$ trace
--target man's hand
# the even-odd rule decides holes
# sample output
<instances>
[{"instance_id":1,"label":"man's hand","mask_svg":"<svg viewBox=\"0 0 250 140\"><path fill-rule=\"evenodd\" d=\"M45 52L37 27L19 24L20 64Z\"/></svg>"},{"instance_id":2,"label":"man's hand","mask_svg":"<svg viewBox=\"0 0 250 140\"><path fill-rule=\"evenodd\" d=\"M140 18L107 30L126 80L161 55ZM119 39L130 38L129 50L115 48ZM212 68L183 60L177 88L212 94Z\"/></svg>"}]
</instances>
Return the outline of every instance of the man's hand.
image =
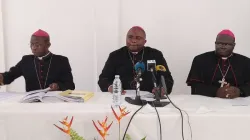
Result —
<instances>
[{"instance_id":1,"label":"man's hand","mask_svg":"<svg viewBox=\"0 0 250 140\"><path fill-rule=\"evenodd\" d=\"M229 87L223 86L225 87L220 87L217 91L216 96L220 98L226 98L226 94L227 96L226 91L226 89Z\"/></svg>"},{"instance_id":2,"label":"man's hand","mask_svg":"<svg viewBox=\"0 0 250 140\"><path fill-rule=\"evenodd\" d=\"M160 87L155 88L155 86L152 91L152 92L154 95L157 91L158 93L160 89L158 88ZM164 96L166 93L166 91L162 86L161 91L161 96Z\"/></svg>"},{"instance_id":3,"label":"man's hand","mask_svg":"<svg viewBox=\"0 0 250 140\"><path fill-rule=\"evenodd\" d=\"M54 83L50 84L49 88L50 86L50 91L56 91L60 88L59 87L57 83Z\"/></svg>"},{"instance_id":4,"label":"man's hand","mask_svg":"<svg viewBox=\"0 0 250 140\"><path fill-rule=\"evenodd\" d=\"M3 85L3 76L4 75L0 74L0 85Z\"/></svg>"},{"instance_id":5,"label":"man's hand","mask_svg":"<svg viewBox=\"0 0 250 140\"><path fill-rule=\"evenodd\" d=\"M229 97L227 98L232 98L230 99L236 98L240 96L240 89L236 87L232 86L230 86L230 87L226 89L226 94L228 95L225 95Z\"/></svg>"},{"instance_id":6,"label":"man's hand","mask_svg":"<svg viewBox=\"0 0 250 140\"><path fill-rule=\"evenodd\" d=\"M113 93L113 86L111 84L108 89L108 92ZM123 96L126 92L125 90L122 90L122 91Z\"/></svg>"},{"instance_id":7,"label":"man's hand","mask_svg":"<svg viewBox=\"0 0 250 140\"><path fill-rule=\"evenodd\" d=\"M217 90L217 95L216 93L217 97L223 98L226 98L231 99L236 98L240 96L240 89L236 87L232 86L230 86L229 84L225 86L220 88Z\"/></svg>"}]
</instances>

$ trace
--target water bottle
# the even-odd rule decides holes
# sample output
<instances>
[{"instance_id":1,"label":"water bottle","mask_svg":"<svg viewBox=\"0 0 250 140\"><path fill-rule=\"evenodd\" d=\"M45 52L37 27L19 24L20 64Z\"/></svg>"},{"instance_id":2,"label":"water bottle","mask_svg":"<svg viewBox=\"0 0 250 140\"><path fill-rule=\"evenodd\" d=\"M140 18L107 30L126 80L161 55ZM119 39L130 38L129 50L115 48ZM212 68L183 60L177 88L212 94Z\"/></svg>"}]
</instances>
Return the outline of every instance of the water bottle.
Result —
<instances>
[{"instance_id":1,"label":"water bottle","mask_svg":"<svg viewBox=\"0 0 250 140\"><path fill-rule=\"evenodd\" d=\"M113 82L113 103L116 107L117 106L121 105L121 98L122 88L122 84L120 78L120 76L119 75L115 75L115 78Z\"/></svg>"}]
</instances>

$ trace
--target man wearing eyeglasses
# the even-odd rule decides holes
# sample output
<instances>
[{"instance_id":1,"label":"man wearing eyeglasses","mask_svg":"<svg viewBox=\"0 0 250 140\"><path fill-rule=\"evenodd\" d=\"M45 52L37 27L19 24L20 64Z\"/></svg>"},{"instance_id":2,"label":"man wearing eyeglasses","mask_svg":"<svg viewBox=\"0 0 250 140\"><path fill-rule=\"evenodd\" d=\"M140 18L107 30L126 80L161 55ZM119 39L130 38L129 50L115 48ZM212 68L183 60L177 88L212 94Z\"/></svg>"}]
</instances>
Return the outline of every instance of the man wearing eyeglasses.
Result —
<instances>
[{"instance_id":1,"label":"man wearing eyeglasses","mask_svg":"<svg viewBox=\"0 0 250 140\"><path fill-rule=\"evenodd\" d=\"M51 91L60 90L75 89L75 85L73 81L73 77L71 71L71 69L68 58L60 55L56 55L50 52L49 48L51 44L49 34L43 30L39 29L39 30L32 34L30 42L30 47L34 55L25 55L15 66L10 68L9 72L1 73L0 76L0 85L6 85L11 83L20 76L24 76L25 81L26 85L26 92L30 91L48 88L49 87Z\"/></svg>"},{"instance_id":2,"label":"man wearing eyeglasses","mask_svg":"<svg viewBox=\"0 0 250 140\"><path fill-rule=\"evenodd\" d=\"M222 30L217 36L215 43L215 51L207 52L199 55L194 58L190 72L188 76L187 81L188 86L191 86L191 93L201 95L212 97L228 98L229 99L240 97L245 97L250 95L250 59L247 57L233 52L235 45L235 37L233 33L229 30Z\"/></svg>"}]
</instances>

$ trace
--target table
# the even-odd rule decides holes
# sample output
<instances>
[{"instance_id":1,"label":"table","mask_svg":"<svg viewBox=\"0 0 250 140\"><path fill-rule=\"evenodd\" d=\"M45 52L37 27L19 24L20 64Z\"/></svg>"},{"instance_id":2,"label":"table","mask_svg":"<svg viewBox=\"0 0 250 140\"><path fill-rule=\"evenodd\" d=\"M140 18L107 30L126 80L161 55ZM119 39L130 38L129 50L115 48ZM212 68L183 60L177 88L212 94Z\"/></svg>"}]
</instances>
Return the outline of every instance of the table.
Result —
<instances>
[{"instance_id":1,"label":"table","mask_svg":"<svg viewBox=\"0 0 250 140\"><path fill-rule=\"evenodd\" d=\"M97 120L103 121L107 115L108 119L107 124L113 123L108 132L109 134L106 138L106 140L118 140L119 134L119 125L111 109L112 95L108 93L95 93L95 96L85 103L18 103L18 102L24 94L18 94L12 98L0 101L0 140L68 140L71 138L65 133L64 133L54 126L55 124L62 128L62 126L59 121L62 121L67 115L69 120L74 117L71 128L87 140L102 139L93 124L93 121L97 123ZM192 130L192 140L234 140L238 139L243 140L249 140L250 136L249 132L250 128L250 108L248 105L250 102L250 98L238 98L234 100L226 99L213 98L195 95L174 95L174 94L169 97L177 106L189 114L189 120ZM146 140L160 140L159 129L159 123L154 108L148 105L146 105L141 111L137 113L131 123L127 133L131 136L133 140L139 140L146 136L147 136ZM162 130L163 140L182 140L181 129L181 121L180 112L170 104L163 108L157 108L160 115ZM131 116L140 107L138 106L131 105L123 101L123 106L126 106L130 113L121 120L121 136L123 134ZM184 134L185 140L191 140L191 131L188 122L188 117L184 112ZM134 92L129 90L127 96L133 96ZM116 107L115 111L119 114L119 112Z\"/></svg>"}]
</instances>

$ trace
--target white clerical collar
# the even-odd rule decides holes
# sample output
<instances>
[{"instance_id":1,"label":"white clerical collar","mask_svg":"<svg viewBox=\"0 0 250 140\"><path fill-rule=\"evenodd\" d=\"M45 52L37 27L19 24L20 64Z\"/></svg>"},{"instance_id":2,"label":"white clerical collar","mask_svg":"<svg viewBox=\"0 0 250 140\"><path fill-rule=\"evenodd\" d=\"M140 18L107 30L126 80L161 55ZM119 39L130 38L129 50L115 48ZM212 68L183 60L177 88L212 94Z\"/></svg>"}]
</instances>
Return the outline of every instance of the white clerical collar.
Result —
<instances>
[{"instance_id":1,"label":"white clerical collar","mask_svg":"<svg viewBox=\"0 0 250 140\"><path fill-rule=\"evenodd\" d=\"M36 57L40 60L42 60L42 59L50 54L50 52L47 53L47 54L41 57Z\"/></svg>"},{"instance_id":2,"label":"white clerical collar","mask_svg":"<svg viewBox=\"0 0 250 140\"><path fill-rule=\"evenodd\" d=\"M136 55L142 51L143 53L144 51L144 47L143 49L137 52L134 52L129 50L129 52L130 52L134 55Z\"/></svg>"},{"instance_id":3,"label":"white clerical collar","mask_svg":"<svg viewBox=\"0 0 250 140\"><path fill-rule=\"evenodd\" d=\"M228 60L227 59L232 56L232 53L230 56L226 57L220 57L224 60Z\"/></svg>"}]
</instances>

